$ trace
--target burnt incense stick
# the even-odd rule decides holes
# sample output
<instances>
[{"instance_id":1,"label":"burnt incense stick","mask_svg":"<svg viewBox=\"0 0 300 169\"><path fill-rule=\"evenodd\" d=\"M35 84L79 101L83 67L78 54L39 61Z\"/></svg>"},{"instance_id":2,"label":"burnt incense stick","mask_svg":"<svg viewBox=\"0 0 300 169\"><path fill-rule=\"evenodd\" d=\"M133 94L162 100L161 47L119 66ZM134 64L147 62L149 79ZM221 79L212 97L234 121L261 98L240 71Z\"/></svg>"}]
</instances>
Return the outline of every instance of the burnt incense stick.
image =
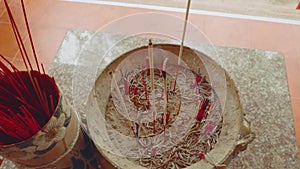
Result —
<instances>
[{"instance_id":1,"label":"burnt incense stick","mask_svg":"<svg viewBox=\"0 0 300 169\"><path fill-rule=\"evenodd\" d=\"M117 92L117 96L118 96L125 111L128 118L129 119L130 119L128 110L127 109L125 102L123 98L117 82L115 76L116 75L112 72L109 72L110 76L111 75L113 83L115 86L115 88Z\"/></svg>"},{"instance_id":2,"label":"burnt incense stick","mask_svg":"<svg viewBox=\"0 0 300 169\"><path fill-rule=\"evenodd\" d=\"M179 68L181 63L183 50L184 40L185 40L186 28L188 20L190 6L191 0L188 0L188 2L185 15L184 26L182 34L182 36L180 48L178 58L177 68L175 76L175 81L173 91L175 91L176 87L176 83L178 75Z\"/></svg>"},{"instance_id":3,"label":"burnt incense stick","mask_svg":"<svg viewBox=\"0 0 300 169\"><path fill-rule=\"evenodd\" d=\"M167 123L167 111L168 95L167 85L166 74L166 69L168 58L165 58L164 63L163 61L163 66L162 73L164 84L164 118L163 118L164 120L163 125L164 123L164 127Z\"/></svg>"},{"instance_id":4,"label":"burnt incense stick","mask_svg":"<svg viewBox=\"0 0 300 169\"><path fill-rule=\"evenodd\" d=\"M202 119L206 116L207 112L210 107L210 101L207 99L203 99L203 101L200 101L198 106L198 110L196 118L198 121L202 121Z\"/></svg>"},{"instance_id":5,"label":"burnt incense stick","mask_svg":"<svg viewBox=\"0 0 300 169\"><path fill-rule=\"evenodd\" d=\"M151 105L150 107L150 104L149 98L148 94L147 85L145 77L145 71L142 71L142 81L145 93L145 96L147 101L147 105L150 110Z\"/></svg>"},{"instance_id":6,"label":"burnt incense stick","mask_svg":"<svg viewBox=\"0 0 300 169\"><path fill-rule=\"evenodd\" d=\"M117 81L115 77L115 73L111 72L108 73L111 75L111 76L113 83L115 86L115 88L117 92L117 96L121 102L122 105L125 111L127 118L130 119L129 112L127 108L124 100L122 96L122 94L119 88ZM137 134L134 129L135 124L134 123L134 122L130 120L130 126L135 136Z\"/></svg>"},{"instance_id":7,"label":"burnt incense stick","mask_svg":"<svg viewBox=\"0 0 300 169\"><path fill-rule=\"evenodd\" d=\"M154 91L154 70L153 55L153 45L151 39L149 39L148 48L149 57L150 61L150 78L151 92Z\"/></svg>"},{"instance_id":8,"label":"burnt incense stick","mask_svg":"<svg viewBox=\"0 0 300 169\"><path fill-rule=\"evenodd\" d=\"M155 129L156 123L156 118L157 112L155 102L155 97L154 80L154 70L153 53L153 45L151 39L149 39L148 47L148 51L150 66L149 65L150 71L150 95L152 104L151 105L151 109L149 110L152 110L153 126L153 132L155 135L156 131L156 127Z\"/></svg>"}]
</instances>

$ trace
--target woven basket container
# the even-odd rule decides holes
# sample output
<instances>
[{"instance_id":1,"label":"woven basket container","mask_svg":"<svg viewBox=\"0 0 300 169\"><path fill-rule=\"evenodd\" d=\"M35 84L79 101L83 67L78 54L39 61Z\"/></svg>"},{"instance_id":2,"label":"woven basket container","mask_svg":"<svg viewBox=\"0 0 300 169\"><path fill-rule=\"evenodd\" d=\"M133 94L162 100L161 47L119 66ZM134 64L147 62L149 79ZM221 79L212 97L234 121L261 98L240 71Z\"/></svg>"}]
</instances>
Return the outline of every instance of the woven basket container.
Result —
<instances>
[{"instance_id":1,"label":"woven basket container","mask_svg":"<svg viewBox=\"0 0 300 169\"><path fill-rule=\"evenodd\" d=\"M222 121L220 122L221 128L218 136L218 140L209 150L202 154L199 152L198 158L202 159L194 163L187 166L179 167L182 168L192 168L190 169L203 168L207 169L214 168L225 168L232 158L239 152L246 149L248 143L250 143L254 138L254 134L251 132L249 122L245 120L244 113L241 108L239 97L236 89L234 83L226 72L224 76L227 84L214 84L224 86L225 101L222 113ZM136 162L136 158L123 155L117 151L113 151L108 146L104 146L100 136L108 135L105 128L111 124L101 125L101 131L99 126L94 128L96 119L97 119L96 114L87 114L87 122L90 129L90 134L100 152L111 165L103 164L104 168L118 168L122 169L141 168L160 168L159 166L143 166ZM92 105L97 104L101 113L106 112L106 108L109 100L112 97L109 91L111 91L112 80L113 80L109 74L115 70L119 66L122 61L126 60L131 53L141 50L147 50L147 47L141 47L124 54L107 65L98 78L94 87L94 96L97 98L95 103L89 103ZM186 63L191 71L197 72L199 67L205 75L207 73L206 66L212 66L221 69L221 67L212 60L203 54L184 46L182 61ZM164 44L160 44L159 48L172 53L178 57L179 45ZM133 65L141 62L138 58L129 63ZM205 60L205 65L199 57L200 54ZM118 126L112 127L117 130ZM154 158L155 154L153 157L148 157L148 159ZM175 146L169 148L171 149L177 146ZM121 121L119 126L122 126ZM119 119L115 119L111 121L118 120ZM105 140L108 142L111 140ZM161 168L166 168L165 166Z\"/></svg>"}]
</instances>

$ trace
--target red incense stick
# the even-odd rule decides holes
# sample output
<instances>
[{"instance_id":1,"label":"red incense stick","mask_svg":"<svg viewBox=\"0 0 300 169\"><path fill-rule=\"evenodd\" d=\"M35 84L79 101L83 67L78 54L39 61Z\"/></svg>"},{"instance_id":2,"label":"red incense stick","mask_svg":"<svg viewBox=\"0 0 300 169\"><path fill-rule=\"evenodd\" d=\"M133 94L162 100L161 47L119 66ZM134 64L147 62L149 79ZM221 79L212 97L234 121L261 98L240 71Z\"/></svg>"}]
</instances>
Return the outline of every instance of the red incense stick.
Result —
<instances>
[{"instance_id":1,"label":"red incense stick","mask_svg":"<svg viewBox=\"0 0 300 169\"><path fill-rule=\"evenodd\" d=\"M30 137L39 131L48 121L51 116L54 112L59 99L59 92L54 79L45 74L45 70L43 64L41 64L43 74L41 71L35 50L32 36L30 30L25 8L24 1L21 0L22 9L27 31L29 38L34 60L37 70L34 70L30 60L20 33L9 6L6 0L4 2L19 49L26 69L26 71L20 71L2 55L0 53L0 87L1 91L0 96L0 145L5 145L20 142Z\"/></svg>"}]
</instances>

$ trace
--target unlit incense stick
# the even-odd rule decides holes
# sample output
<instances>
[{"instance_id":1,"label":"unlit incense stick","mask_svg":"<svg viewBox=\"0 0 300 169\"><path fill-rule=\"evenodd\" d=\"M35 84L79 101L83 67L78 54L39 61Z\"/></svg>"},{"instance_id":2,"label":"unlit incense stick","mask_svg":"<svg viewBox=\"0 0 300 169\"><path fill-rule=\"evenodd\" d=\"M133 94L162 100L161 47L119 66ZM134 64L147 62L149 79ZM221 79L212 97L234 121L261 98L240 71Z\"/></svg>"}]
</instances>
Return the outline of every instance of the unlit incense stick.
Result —
<instances>
[{"instance_id":1,"label":"unlit incense stick","mask_svg":"<svg viewBox=\"0 0 300 169\"><path fill-rule=\"evenodd\" d=\"M4 56L0 54L0 87L1 91L0 98L1 102L0 107L0 145L6 145L22 141L27 139L36 133L49 121L49 119L54 112L55 106L57 106L60 94L55 82L54 79L45 74L45 71L42 64L43 73L41 72L35 50L25 9L24 0L21 0L23 15L24 15L25 27L30 40L30 44L33 54L34 61L35 61L37 70L34 70L34 68L29 57L29 52L26 51L25 45L18 28L7 0L4 0L4 4L6 8L7 12L12 28L26 71L20 71L10 62Z\"/></svg>"}]
</instances>

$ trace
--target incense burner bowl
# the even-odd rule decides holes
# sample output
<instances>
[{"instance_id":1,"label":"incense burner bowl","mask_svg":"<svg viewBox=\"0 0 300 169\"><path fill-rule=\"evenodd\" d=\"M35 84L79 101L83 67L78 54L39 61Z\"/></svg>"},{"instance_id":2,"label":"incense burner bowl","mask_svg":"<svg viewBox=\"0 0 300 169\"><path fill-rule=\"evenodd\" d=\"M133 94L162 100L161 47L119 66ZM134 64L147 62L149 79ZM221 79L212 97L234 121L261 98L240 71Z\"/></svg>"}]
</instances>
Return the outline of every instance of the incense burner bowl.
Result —
<instances>
[{"instance_id":1,"label":"incense burner bowl","mask_svg":"<svg viewBox=\"0 0 300 169\"><path fill-rule=\"evenodd\" d=\"M126 61L132 53L147 50L147 47L141 47L132 50L116 58L106 65L100 74L95 84L94 89L91 99L87 106L92 107L98 106L99 114L95 113L91 113L87 114L87 123L89 127L89 132L98 149L111 165L102 164L105 167L109 167L126 169L133 168L191 168L189 169L198 168L225 168L232 158L239 152L246 149L247 145L254 139L254 133L251 132L249 123L244 117L244 113L241 108L239 97L235 87L234 83L226 72L224 72L225 84L218 84L218 80L212 87L210 92L204 94L215 96L211 98L212 108L208 109L209 113L203 116L203 118L195 120L198 112L189 112L183 113L185 108L195 106L191 103L187 104L185 100L193 95L180 95L180 101L173 103L177 104L174 114L174 119L169 121L173 124L165 125L163 115L156 118L159 123L164 126L158 134L151 130L141 130L141 126L146 128L152 125L152 130L156 124L152 119L151 115L144 119L139 118L139 112L136 108L136 101L134 92L128 97L130 101L126 100L127 96L120 100L120 93L124 92L130 95L130 92L126 92L126 84L122 85L125 73L120 73L122 76L115 75L112 79L111 72L120 72L120 67L124 66L141 74L146 66L138 66L145 61L142 59L133 59L129 62ZM194 74L196 78L200 68L202 75L206 76L208 84L212 81L209 76L209 66L213 72L217 69L222 69L219 65L202 53L184 46L182 60L187 67L182 68L181 72L188 70L189 73ZM164 50L164 56L168 51L178 57L179 45L165 44L159 44L159 50ZM197 89L193 87L193 80L187 83L182 79L178 78L176 83L181 90L176 90L179 92L190 88L197 93ZM221 93L225 94L225 99L223 104L217 105L220 96L214 95L214 87L217 87L221 85ZM198 138L190 139L195 131L193 131L195 127L194 123L199 126ZM186 148L187 152L199 151L195 153L177 153L182 150L177 150L180 146ZM155 158L167 159L161 164L156 165ZM105 115L110 110L109 105L115 107L109 118ZM183 120L185 123L177 123L186 116L190 116L189 120ZM128 81L135 83L142 80L137 80L133 74L134 78ZM169 142L175 141L171 138L176 138L178 142L170 146ZM190 146L195 143L196 146L204 146L198 150L194 146ZM140 71L136 71L136 67L142 67ZM120 86L120 91L116 91L116 86ZM169 88L175 83L169 82ZM185 74L183 79L188 79L187 74ZM199 94L203 91L203 83ZM161 57L157 63L162 63ZM119 79L114 83L113 78ZM149 121L143 124L142 120ZM200 99L202 99L207 96L201 96ZM130 109L130 103L132 103L132 109ZM202 59L198 59L200 54ZM144 96L144 92L139 94ZM187 130L184 133L185 126ZM167 107L171 106L166 103ZM204 83L204 79L200 82ZM164 78L161 76L157 78ZM197 144L195 142L201 142Z\"/></svg>"}]
</instances>

